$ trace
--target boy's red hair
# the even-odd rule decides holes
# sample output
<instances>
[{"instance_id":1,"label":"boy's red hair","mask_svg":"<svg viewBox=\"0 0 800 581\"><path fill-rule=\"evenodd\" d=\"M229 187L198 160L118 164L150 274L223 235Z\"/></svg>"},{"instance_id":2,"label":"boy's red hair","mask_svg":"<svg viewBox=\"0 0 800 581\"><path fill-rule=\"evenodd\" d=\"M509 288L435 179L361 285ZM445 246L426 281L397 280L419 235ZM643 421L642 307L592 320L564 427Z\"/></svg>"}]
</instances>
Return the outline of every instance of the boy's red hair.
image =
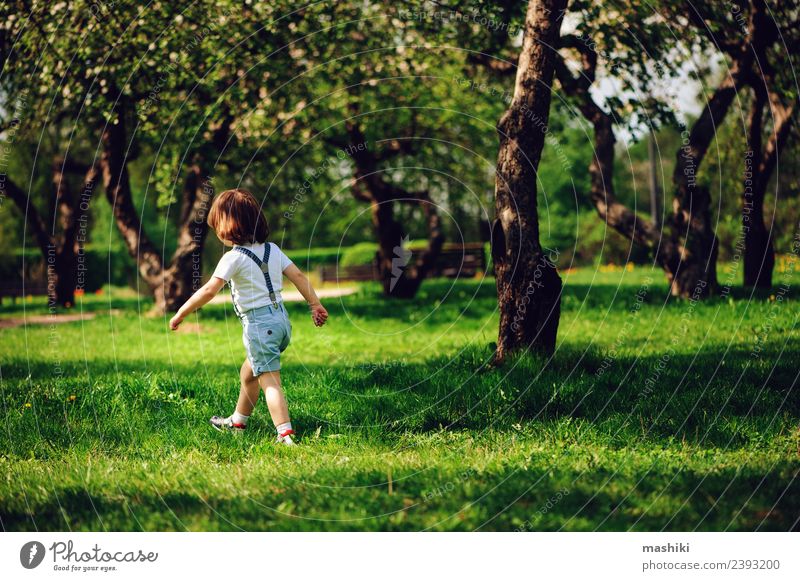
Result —
<instances>
[{"instance_id":1,"label":"boy's red hair","mask_svg":"<svg viewBox=\"0 0 800 581\"><path fill-rule=\"evenodd\" d=\"M209 226L214 229L218 237L222 240L227 240L240 245L266 242L270 232L266 219L257 200L248 190L237 188L224 191L217 196L213 202L207 220Z\"/></svg>"}]
</instances>

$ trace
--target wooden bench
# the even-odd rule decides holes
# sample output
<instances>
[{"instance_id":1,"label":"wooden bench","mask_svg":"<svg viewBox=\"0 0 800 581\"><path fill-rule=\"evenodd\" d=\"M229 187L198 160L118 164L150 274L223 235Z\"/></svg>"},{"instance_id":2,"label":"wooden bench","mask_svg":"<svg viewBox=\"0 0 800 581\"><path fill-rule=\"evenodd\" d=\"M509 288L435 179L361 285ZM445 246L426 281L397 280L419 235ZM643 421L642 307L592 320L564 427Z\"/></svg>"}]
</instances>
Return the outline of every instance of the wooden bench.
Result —
<instances>
[{"instance_id":1,"label":"wooden bench","mask_svg":"<svg viewBox=\"0 0 800 581\"><path fill-rule=\"evenodd\" d=\"M470 278L487 271L487 263L483 242L462 244L446 243L443 247L438 257L435 265L428 275L429 277ZM336 265L322 266L319 271L321 282L360 281L378 280L377 254L373 264L341 267ZM416 260L422 251L414 249L412 253L411 261Z\"/></svg>"},{"instance_id":2,"label":"wooden bench","mask_svg":"<svg viewBox=\"0 0 800 581\"><path fill-rule=\"evenodd\" d=\"M48 295L48 288L47 284L39 282L32 282L14 281L12 282L0 283L0 304L5 297L12 298L15 303L16 298L35 295Z\"/></svg>"},{"instance_id":3,"label":"wooden bench","mask_svg":"<svg viewBox=\"0 0 800 581\"><path fill-rule=\"evenodd\" d=\"M485 273L487 268L484 243L474 243L456 244L450 243L444 245L438 258L435 266L428 275L451 278L471 278L480 273Z\"/></svg>"},{"instance_id":4,"label":"wooden bench","mask_svg":"<svg viewBox=\"0 0 800 581\"><path fill-rule=\"evenodd\" d=\"M320 271L320 277L323 282L358 281L366 281L377 280L378 276L375 263L367 265L360 265L340 267L336 265L321 266Z\"/></svg>"}]
</instances>

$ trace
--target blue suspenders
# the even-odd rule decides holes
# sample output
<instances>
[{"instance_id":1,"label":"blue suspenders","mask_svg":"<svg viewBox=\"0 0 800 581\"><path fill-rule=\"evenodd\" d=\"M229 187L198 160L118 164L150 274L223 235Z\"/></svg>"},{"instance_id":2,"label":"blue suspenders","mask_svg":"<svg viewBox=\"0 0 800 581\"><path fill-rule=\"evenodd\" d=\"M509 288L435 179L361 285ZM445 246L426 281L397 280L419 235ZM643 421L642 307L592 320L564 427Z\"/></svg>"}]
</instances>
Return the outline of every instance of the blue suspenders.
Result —
<instances>
[{"instance_id":1,"label":"blue suspenders","mask_svg":"<svg viewBox=\"0 0 800 581\"><path fill-rule=\"evenodd\" d=\"M276 296L269 273L268 268L271 247L269 242L265 242L265 250L263 259L259 259L254 253L247 249L240 246L236 246L232 249L241 253L252 259L260 268L264 276L270 299L274 308L278 309L278 304ZM234 309L238 311L234 303Z\"/></svg>"}]
</instances>

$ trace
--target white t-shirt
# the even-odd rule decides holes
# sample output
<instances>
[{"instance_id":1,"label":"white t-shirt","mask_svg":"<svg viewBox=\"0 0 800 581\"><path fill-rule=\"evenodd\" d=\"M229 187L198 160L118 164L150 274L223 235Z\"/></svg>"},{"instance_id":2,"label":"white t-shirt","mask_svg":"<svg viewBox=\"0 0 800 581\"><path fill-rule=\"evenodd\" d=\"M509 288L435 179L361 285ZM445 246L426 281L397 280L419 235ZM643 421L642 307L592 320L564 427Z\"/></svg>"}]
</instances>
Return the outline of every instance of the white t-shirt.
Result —
<instances>
[{"instance_id":1,"label":"white t-shirt","mask_svg":"<svg viewBox=\"0 0 800 581\"><path fill-rule=\"evenodd\" d=\"M258 265L252 258L241 252L233 250L224 253L212 275L230 283L233 301L241 313L254 308L269 305L270 299L263 273ZM278 301L282 301L281 293L283 277L283 271L294 263L273 243L269 243L271 247L268 268L272 285ZM240 246L256 255L259 259L263 259L265 247L263 243Z\"/></svg>"}]
</instances>

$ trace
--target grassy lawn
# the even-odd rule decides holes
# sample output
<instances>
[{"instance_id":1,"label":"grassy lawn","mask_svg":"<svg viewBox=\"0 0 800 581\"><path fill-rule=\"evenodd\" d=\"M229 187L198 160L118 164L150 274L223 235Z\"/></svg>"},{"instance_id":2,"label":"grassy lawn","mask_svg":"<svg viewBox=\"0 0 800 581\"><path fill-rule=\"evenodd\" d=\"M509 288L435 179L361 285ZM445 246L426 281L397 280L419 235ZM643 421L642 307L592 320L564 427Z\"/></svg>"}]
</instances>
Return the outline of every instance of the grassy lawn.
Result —
<instances>
[{"instance_id":1,"label":"grassy lawn","mask_svg":"<svg viewBox=\"0 0 800 581\"><path fill-rule=\"evenodd\" d=\"M150 306L123 292L85 298L79 308L97 313L90 321L0 329L0 381L3 423L0 433L0 517L5 530L630 530L796 530L800 513L800 399L798 395L798 277L789 278L791 292L755 297L735 286L729 296L702 303L667 299L663 274L638 267L632 271L580 270L566 274L558 352L552 360L523 357L499 369L486 369L496 335L497 317L493 281L428 281L413 302L386 301L369 285L356 295L327 301L331 324L315 330L300 303L289 306L295 334L283 361L283 377L301 444L294 449L277 448L263 396L245 435L219 434L207 425L209 415L231 412L238 390L238 368L244 356L240 324L226 304L208 307L179 334L168 332L165 319L143 316ZM2 319L47 312L42 300L0 307Z\"/></svg>"}]
</instances>

